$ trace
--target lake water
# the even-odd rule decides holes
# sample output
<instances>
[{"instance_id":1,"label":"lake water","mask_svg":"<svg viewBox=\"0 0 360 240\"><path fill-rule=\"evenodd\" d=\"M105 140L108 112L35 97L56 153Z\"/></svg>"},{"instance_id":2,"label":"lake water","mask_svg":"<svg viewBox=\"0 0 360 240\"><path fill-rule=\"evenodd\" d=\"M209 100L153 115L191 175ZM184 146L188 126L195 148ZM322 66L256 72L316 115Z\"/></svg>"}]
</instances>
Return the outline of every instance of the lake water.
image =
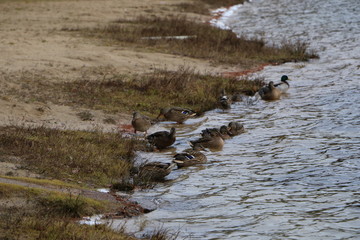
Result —
<instances>
[{"instance_id":1,"label":"lake water","mask_svg":"<svg viewBox=\"0 0 360 240\"><path fill-rule=\"evenodd\" d=\"M259 101L251 103L245 102L235 103L229 111L214 110L207 113L203 118L190 120L181 126L165 122L159 126L167 129L175 125L179 131L175 148L160 153L140 154L138 158L170 162L175 151L179 152L188 147L187 141L198 137L201 130L207 127L218 127L231 121L241 121L247 132L226 141L222 152L206 152L209 162L201 166L175 170L169 175L166 182L158 184L154 189L135 192L131 197L136 200L145 200L158 207L155 211L127 222L127 228L138 236L157 228L164 228L179 232L179 239L360 239L360 39L360 0L254 0L239 7L231 9L231 13L219 21L237 33L264 38L267 42L278 43L285 39L306 41L311 49L315 49L321 58L304 63L291 63L268 67L255 75L278 82L284 73L292 79L288 94L278 101L271 102ZM122 221L115 220L112 224L116 228L123 225Z\"/></svg>"}]
</instances>

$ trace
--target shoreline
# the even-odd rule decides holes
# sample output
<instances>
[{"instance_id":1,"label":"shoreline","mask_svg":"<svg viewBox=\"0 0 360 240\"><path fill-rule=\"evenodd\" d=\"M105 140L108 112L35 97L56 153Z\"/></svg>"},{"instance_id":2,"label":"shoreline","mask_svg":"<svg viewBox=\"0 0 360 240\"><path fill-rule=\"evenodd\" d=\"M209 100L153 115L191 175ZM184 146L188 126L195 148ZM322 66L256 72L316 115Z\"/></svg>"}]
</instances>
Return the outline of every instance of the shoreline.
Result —
<instances>
[{"instance_id":1,"label":"shoreline","mask_svg":"<svg viewBox=\"0 0 360 240\"><path fill-rule=\"evenodd\" d=\"M71 129L89 131L100 129L105 132L128 132L132 131L130 114L124 113L109 114L99 110L90 109L95 118L90 121L84 121L78 118L78 112L90 110L84 107L80 107L55 104L50 101L40 102L19 99L11 92L22 91L38 91L32 88L38 76L47 76L52 82L75 81L83 76L100 81L108 75L125 74L132 74L140 72L148 72L159 66L174 69L186 63L190 66L196 66L200 72L209 72L226 77L239 77L260 71L271 64L259 64L249 69L239 65L235 66L214 64L207 60L167 54L140 51L136 49L118 46L103 46L96 40L91 40L62 31L63 27L88 26L114 21L118 15L142 14L153 11L160 15L167 11L173 13L169 6L178 2L173 0L166 4L161 1L150 2L151 8L141 0L119 2L110 0L103 4L93 1L84 6L78 2L49 2L45 1L40 4L33 2L0 3L0 7L7 8L7 12L0 19L4 24L4 31L0 33L3 39L4 46L0 48L4 53L4 57L0 62L0 70L3 74L0 79L3 93L0 98L0 126L41 126L56 129ZM123 208L117 212L104 214L105 218L127 217L136 216L150 211L139 204L131 201L114 193L107 193L121 203ZM30 172L20 172L20 167L11 165L0 164L0 183L2 179L1 175L13 174L20 177L27 176ZM205 24L210 24L215 19L219 19L230 14L234 5L221 13L217 13L213 16L202 16L203 19L208 19ZM116 118L116 123L111 125L105 124L102 120L108 117ZM20 20L22 14L27 20ZM73 9L80 9L74 13ZM43 14L44 9L49 10ZM169 11L164 6L169 7Z\"/></svg>"}]
</instances>

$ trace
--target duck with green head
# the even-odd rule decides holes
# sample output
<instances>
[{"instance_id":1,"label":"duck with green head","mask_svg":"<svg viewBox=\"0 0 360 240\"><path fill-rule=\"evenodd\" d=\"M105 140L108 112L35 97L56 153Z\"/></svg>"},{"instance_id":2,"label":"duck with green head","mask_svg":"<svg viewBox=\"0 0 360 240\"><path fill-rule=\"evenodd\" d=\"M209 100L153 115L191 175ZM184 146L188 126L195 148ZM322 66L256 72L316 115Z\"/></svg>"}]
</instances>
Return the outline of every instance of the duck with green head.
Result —
<instances>
[{"instance_id":1,"label":"duck with green head","mask_svg":"<svg viewBox=\"0 0 360 240\"><path fill-rule=\"evenodd\" d=\"M279 83L274 84L274 88L275 87L281 91L282 93L286 93L290 86L288 82L286 82L292 79L289 79L287 75L283 75L281 78L281 82Z\"/></svg>"}]
</instances>

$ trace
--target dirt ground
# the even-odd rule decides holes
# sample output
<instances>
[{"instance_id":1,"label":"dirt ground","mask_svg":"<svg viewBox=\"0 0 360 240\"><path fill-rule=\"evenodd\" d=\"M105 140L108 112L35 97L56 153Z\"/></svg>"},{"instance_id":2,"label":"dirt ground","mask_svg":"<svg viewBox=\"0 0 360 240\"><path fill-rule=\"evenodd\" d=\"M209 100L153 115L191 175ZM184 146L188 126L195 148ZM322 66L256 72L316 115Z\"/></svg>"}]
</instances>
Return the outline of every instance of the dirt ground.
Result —
<instances>
[{"instance_id":1,"label":"dirt ground","mask_svg":"<svg viewBox=\"0 0 360 240\"><path fill-rule=\"evenodd\" d=\"M166 54L143 52L116 46L105 46L95 39L88 39L68 31L61 31L65 29L104 25L120 18L129 18L147 14L156 15L177 14L174 5L187 1L169 0L75 0L0 0L0 126L15 125L28 126L44 126L54 128L88 130L96 128L106 131L119 131L119 126L130 123L132 117L124 112L113 115L106 114L101 111L90 110L94 116L93 121L83 121L78 117L77 113L88 110L64 105L57 105L49 102L24 101L17 95L12 93L24 88L30 91L34 82L32 76L39 75L45 76L50 81L73 81L84 75L96 78L96 73L102 71L104 76L108 73L139 73L149 71L158 68L176 69L180 66L189 66L194 67L200 72L216 74L227 72L245 70L221 66L213 66L209 61L201 60ZM15 164L6 162L0 158L0 174L4 175L10 172L16 176L25 176L32 177L31 173L19 169ZM109 117L116 120L116 124L106 124L103 120ZM201 21L208 22L212 16L197 16Z\"/></svg>"},{"instance_id":2,"label":"dirt ground","mask_svg":"<svg viewBox=\"0 0 360 240\"><path fill-rule=\"evenodd\" d=\"M0 121L0 125L41 125L58 128L75 129L82 129L101 128L107 131L116 130L116 126L103 123L104 115L101 111L90 111L95 116L94 121L86 122L80 120L76 113L84 110L62 105L55 105L49 102L23 102L9 94L9 90L13 91L24 86L23 78L32 74L40 74L45 75L52 81L72 81L84 74L91 75L91 71L96 71L100 69L114 73L136 73L150 71L155 68L176 69L180 66L195 66L199 72L210 72L214 74L234 70L220 66L213 66L207 61L199 60L166 54L141 52L116 46L106 46L102 45L94 39L87 39L62 30L62 29L103 25L120 18L127 18L145 14L175 14L173 5L182 1L170 0L166 1L156 0L84 0L54 1L50 0L36 1L15 1L0 0ZM119 114L112 117L121 124L130 123L130 114ZM210 16L201 16L202 21L208 21ZM27 82L26 87L31 88L31 83Z\"/></svg>"}]
</instances>

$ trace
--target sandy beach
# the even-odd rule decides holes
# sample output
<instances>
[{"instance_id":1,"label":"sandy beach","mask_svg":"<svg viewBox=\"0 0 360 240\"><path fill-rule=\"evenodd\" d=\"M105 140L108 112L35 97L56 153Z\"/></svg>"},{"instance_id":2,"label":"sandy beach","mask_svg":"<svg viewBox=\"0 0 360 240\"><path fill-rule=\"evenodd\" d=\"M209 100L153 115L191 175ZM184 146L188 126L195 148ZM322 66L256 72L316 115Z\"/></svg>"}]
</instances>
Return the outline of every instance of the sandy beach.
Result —
<instances>
[{"instance_id":1,"label":"sandy beach","mask_svg":"<svg viewBox=\"0 0 360 240\"><path fill-rule=\"evenodd\" d=\"M111 74L131 74L151 71L156 68L176 69L180 66L193 66L200 72L205 72L213 74L220 74L224 72L243 71L239 65L234 67L214 65L209 61L190 58L176 55L148 52L117 46L105 46L96 39L87 38L62 29L81 28L105 25L120 18L133 18L140 15L160 15L171 14L176 15L174 4L179 4L179 1L146 1L140 0L130 1L126 0L118 1L113 0L99 1L85 0L87 1L32 1L28 2L16 1L7 1L0 4L1 12L0 21L1 25L0 38L0 49L1 53L0 64L0 125L26 125L45 126L53 128L86 130L100 127L106 131L116 130L116 125L104 124L102 120L108 116L100 111L90 110L94 116L93 121L82 121L75 113L88 110L54 103L50 101L42 102L23 100L18 95L23 91L38 91L32 87L39 78L54 82L75 81L82 75L95 80ZM118 125L129 124L131 115L124 113L109 116L116 119ZM188 14L204 22L208 22L212 16Z\"/></svg>"}]
</instances>

